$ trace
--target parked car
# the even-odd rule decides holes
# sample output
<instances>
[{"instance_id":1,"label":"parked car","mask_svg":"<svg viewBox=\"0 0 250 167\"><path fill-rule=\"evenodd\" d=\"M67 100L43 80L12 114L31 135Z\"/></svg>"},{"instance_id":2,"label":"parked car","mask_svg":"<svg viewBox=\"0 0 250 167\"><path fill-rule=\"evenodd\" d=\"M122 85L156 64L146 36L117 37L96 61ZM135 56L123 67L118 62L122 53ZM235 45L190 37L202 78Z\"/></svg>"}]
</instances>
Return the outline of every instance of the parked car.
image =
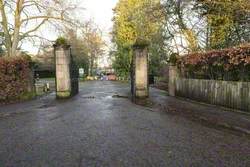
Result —
<instances>
[{"instance_id":1,"label":"parked car","mask_svg":"<svg viewBox=\"0 0 250 167\"><path fill-rule=\"evenodd\" d=\"M107 76L107 77L109 81L113 81L117 80L117 79L116 75L112 73L108 73Z\"/></svg>"}]
</instances>

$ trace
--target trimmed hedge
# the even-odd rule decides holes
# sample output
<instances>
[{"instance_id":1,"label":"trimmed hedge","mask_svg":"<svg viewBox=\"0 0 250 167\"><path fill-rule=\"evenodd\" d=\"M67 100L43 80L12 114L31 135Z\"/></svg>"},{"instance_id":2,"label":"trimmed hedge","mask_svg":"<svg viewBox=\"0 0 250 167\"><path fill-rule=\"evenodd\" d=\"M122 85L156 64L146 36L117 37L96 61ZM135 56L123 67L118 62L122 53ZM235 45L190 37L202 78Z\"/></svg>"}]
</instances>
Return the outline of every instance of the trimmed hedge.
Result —
<instances>
[{"instance_id":1,"label":"trimmed hedge","mask_svg":"<svg viewBox=\"0 0 250 167\"><path fill-rule=\"evenodd\" d=\"M33 96L31 68L31 60L26 57L1 57L0 60L0 102L2 103L15 101L30 98L30 96Z\"/></svg>"},{"instance_id":2,"label":"trimmed hedge","mask_svg":"<svg viewBox=\"0 0 250 167\"><path fill-rule=\"evenodd\" d=\"M178 67L181 69L182 73L186 78L202 79L228 80L235 81L250 81L250 44L246 44L238 47L220 50L215 50L203 53L194 53L178 58L177 63Z\"/></svg>"}]
</instances>

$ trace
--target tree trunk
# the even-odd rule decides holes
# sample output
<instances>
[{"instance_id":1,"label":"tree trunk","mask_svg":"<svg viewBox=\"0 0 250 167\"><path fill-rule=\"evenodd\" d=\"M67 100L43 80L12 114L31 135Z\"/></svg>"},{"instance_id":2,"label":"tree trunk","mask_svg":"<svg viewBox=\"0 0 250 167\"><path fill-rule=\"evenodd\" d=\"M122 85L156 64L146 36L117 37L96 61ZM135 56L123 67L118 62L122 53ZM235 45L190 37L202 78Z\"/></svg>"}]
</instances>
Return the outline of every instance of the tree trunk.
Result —
<instances>
[{"instance_id":1,"label":"tree trunk","mask_svg":"<svg viewBox=\"0 0 250 167\"><path fill-rule=\"evenodd\" d=\"M17 3L16 9L15 12L15 19L14 32L13 37L12 41L13 39L11 50L11 55L14 56L16 55L16 53L18 46L20 38L20 34L19 36L21 25L21 12L24 0L19 0Z\"/></svg>"},{"instance_id":2,"label":"tree trunk","mask_svg":"<svg viewBox=\"0 0 250 167\"><path fill-rule=\"evenodd\" d=\"M11 36L9 32L8 21L6 14L5 7L4 9L4 4L3 0L0 0L0 7L2 19L2 24L1 22L4 31L5 43L5 48L6 46L8 56L15 56L18 46L20 38L20 34L21 20L21 13L24 1L25 0L18 0L16 3L15 16L14 20L15 19L14 29L13 36Z\"/></svg>"},{"instance_id":3,"label":"tree trunk","mask_svg":"<svg viewBox=\"0 0 250 167\"><path fill-rule=\"evenodd\" d=\"M12 47L11 35L9 33L8 25L8 21L5 11L3 0L0 0L0 7L2 19L2 22L1 23L3 28L5 40L5 48L6 46L8 56L11 56L11 45Z\"/></svg>"}]
</instances>

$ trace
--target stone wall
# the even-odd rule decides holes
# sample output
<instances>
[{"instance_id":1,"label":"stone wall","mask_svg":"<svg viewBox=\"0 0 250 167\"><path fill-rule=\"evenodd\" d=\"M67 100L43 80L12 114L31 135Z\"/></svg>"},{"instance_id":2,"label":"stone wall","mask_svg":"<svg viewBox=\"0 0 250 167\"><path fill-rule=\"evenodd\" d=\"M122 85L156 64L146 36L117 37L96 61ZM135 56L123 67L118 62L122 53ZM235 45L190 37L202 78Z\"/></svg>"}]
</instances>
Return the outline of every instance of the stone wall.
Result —
<instances>
[{"instance_id":1,"label":"stone wall","mask_svg":"<svg viewBox=\"0 0 250 167\"><path fill-rule=\"evenodd\" d=\"M174 93L177 96L189 98L198 101L212 104L217 105L219 105L235 109L237 109L245 111L250 112L250 82L244 82L222 81L212 80L192 79L188 79L176 77L174 83L175 84Z\"/></svg>"}]
</instances>

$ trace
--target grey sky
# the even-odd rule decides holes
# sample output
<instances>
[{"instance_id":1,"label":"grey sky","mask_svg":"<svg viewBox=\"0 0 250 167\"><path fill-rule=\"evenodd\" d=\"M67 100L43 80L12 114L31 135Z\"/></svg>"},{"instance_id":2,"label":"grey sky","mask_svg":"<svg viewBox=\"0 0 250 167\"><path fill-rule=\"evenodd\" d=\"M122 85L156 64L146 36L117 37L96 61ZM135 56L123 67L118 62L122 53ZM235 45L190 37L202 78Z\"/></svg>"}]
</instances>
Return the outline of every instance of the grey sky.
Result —
<instances>
[{"instance_id":1,"label":"grey sky","mask_svg":"<svg viewBox=\"0 0 250 167\"><path fill-rule=\"evenodd\" d=\"M104 31L108 31L112 26L112 24L111 20L113 15L113 11L112 10L115 6L118 0L83 0L81 6L85 8L86 12L82 12L86 15L83 17L88 18L93 18L93 19Z\"/></svg>"},{"instance_id":2,"label":"grey sky","mask_svg":"<svg viewBox=\"0 0 250 167\"><path fill-rule=\"evenodd\" d=\"M82 0L82 1L79 5L79 7L83 8L86 10L79 12L80 13L76 16L80 19L87 20L91 19L100 27L103 32L103 33L105 40L109 40L109 35L108 35L111 30L112 26L112 22L111 20L113 16L113 12L112 10L115 6L118 1L119 0ZM24 51L25 50L26 50L32 53L36 53L37 49L38 48L33 48L35 47L30 44L27 43L23 44ZM58 35L53 32L46 32L45 34L49 35L50 36L49 39L54 39Z\"/></svg>"}]
</instances>

